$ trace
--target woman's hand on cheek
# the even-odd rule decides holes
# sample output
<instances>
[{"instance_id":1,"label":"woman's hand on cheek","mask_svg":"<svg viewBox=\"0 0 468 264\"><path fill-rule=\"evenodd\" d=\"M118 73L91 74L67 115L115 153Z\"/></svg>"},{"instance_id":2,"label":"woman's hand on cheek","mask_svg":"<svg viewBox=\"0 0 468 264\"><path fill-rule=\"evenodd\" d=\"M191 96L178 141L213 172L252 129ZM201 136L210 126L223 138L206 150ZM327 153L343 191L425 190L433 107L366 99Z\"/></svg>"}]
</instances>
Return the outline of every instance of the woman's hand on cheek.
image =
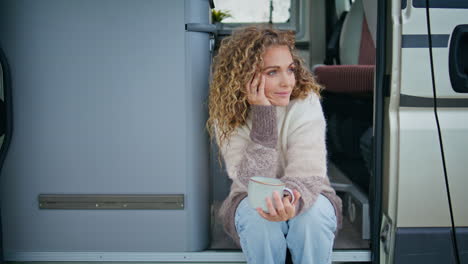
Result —
<instances>
[{"instance_id":1,"label":"woman's hand on cheek","mask_svg":"<svg viewBox=\"0 0 468 264\"><path fill-rule=\"evenodd\" d=\"M265 94L265 85L266 81L264 75L260 73L256 73L253 78L246 86L247 95L247 99L250 105L262 105L267 106L271 105L270 101L267 98Z\"/></svg>"}]
</instances>

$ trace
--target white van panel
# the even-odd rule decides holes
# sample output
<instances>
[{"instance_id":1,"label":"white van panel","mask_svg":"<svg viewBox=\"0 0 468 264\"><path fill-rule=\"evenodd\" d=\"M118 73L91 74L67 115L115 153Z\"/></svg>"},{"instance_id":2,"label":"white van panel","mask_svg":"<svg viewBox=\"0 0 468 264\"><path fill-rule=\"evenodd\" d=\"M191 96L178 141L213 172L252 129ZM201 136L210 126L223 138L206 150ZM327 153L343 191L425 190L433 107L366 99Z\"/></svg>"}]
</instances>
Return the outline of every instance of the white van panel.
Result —
<instances>
[{"instance_id":1,"label":"white van panel","mask_svg":"<svg viewBox=\"0 0 468 264\"><path fill-rule=\"evenodd\" d=\"M442 166L442 159L433 107L421 108L409 108L401 107L400 114L401 135L400 142L400 166L398 202L398 226L450 226L447 192L445 186L445 179ZM439 108L439 117L444 145L445 156L453 205L456 211L455 216L463 218L456 221L456 225L466 225L468 210L464 207L462 190L460 186L466 186L468 180L463 175L460 149L466 149L466 139L461 138L467 133L468 125L461 125L468 123L466 111L460 108L444 109ZM463 22L467 22L467 9L454 9L430 8L430 14L433 43L432 51L434 67L434 77L438 99L468 99L468 94L457 93L452 88L449 76L449 50L450 38L443 44L434 44L434 35L449 37L455 27ZM427 98L432 99L434 95L432 82L430 54L428 42L408 45L403 40L401 52L401 86L400 94ZM406 9L402 10L402 36L427 37L428 31L426 8L415 8L409 3ZM418 196L413 197L414 193L410 193L410 188L416 188Z\"/></svg>"},{"instance_id":2,"label":"white van panel","mask_svg":"<svg viewBox=\"0 0 468 264\"><path fill-rule=\"evenodd\" d=\"M401 65L401 81L400 92L401 94L417 96L428 97L432 97L432 90L431 77L427 73L431 73L430 67L430 63L429 54L427 49L419 48L402 48L401 52L402 56ZM428 87L422 90L421 87Z\"/></svg>"},{"instance_id":3,"label":"white van panel","mask_svg":"<svg viewBox=\"0 0 468 264\"><path fill-rule=\"evenodd\" d=\"M468 128L468 108L461 109L451 108L439 108L438 113L440 122L445 153L445 157L447 168L447 172L449 176L449 185L453 209L455 225L458 226L468 226L468 202L466 199L467 195L468 177L466 155L468 148L467 134Z\"/></svg>"},{"instance_id":4,"label":"white van panel","mask_svg":"<svg viewBox=\"0 0 468 264\"><path fill-rule=\"evenodd\" d=\"M401 93L407 95L427 97L432 98L433 94L432 90L432 86L429 51L428 47L422 47L418 48L402 48L401 73L402 73L401 84ZM433 54L435 78L438 98L468 98L468 94L460 94L455 92L451 87L448 71L448 64L449 50L448 45L451 39L449 39L446 47L434 47L432 50ZM431 21L439 21L431 23L431 35L443 34L450 35L453 30L461 21L466 20L467 14L467 10L449 9L430 9L430 15ZM403 12L402 35L428 35L426 19L426 12L424 8L413 8L410 4ZM423 89L420 87L428 87Z\"/></svg>"},{"instance_id":5,"label":"white van panel","mask_svg":"<svg viewBox=\"0 0 468 264\"><path fill-rule=\"evenodd\" d=\"M450 217L445 187L443 171L436 127L432 108L419 109L413 108L401 108L399 113L400 123L400 139L399 146L400 154L398 184L398 210L396 223L398 227L413 227L450 226Z\"/></svg>"},{"instance_id":6,"label":"white van panel","mask_svg":"<svg viewBox=\"0 0 468 264\"><path fill-rule=\"evenodd\" d=\"M431 29L431 34L451 34L454 28L458 25L464 23L468 23L468 9L430 9ZM421 11L426 11L421 8Z\"/></svg>"},{"instance_id":7,"label":"white van panel","mask_svg":"<svg viewBox=\"0 0 468 264\"><path fill-rule=\"evenodd\" d=\"M435 82L437 94L437 98L468 98L468 94L457 93L453 89L450 81L449 72L448 60L449 56L449 47L445 48L433 48L432 50L433 54L434 66ZM453 29L449 32L451 33Z\"/></svg>"},{"instance_id":8,"label":"white van panel","mask_svg":"<svg viewBox=\"0 0 468 264\"><path fill-rule=\"evenodd\" d=\"M431 23L431 34L449 34L453 29L456 25L460 24L460 21L466 20L467 11L459 9L430 9L430 15L431 21L439 21L439 23ZM403 26L403 34L427 34L426 12L425 8L414 8L410 5L408 5L408 8L402 11L403 18L402 22Z\"/></svg>"},{"instance_id":9,"label":"white van panel","mask_svg":"<svg viewBox=\"0 0 468 264\"><path fill-rule=\"evenodd\" d=\"M435 0L430 2L430 9L425 8L427 2L422 0L401 1L406 7L403 11L395 10L393 17L394 28L398 28L398 24L401 20L401 64L395 59L396 67L401 66L401 77L392 82L393 86L398 86L399 79L401 91L396 91L392 88L392 92L400 94L399 109L399 152L398 156L399 170L398 180L396 230L388 263L455 263L451 239L452 225L446 181L448 177L453 217L457 231L458 248L461 255L466 252L466 232L467 220L466 191L462 192L468 181L462 166L463 162L462 157L468 145L466 141L468 122L466 93L457 93L453 90L449 77L449 49L451 35L456 25L468 23L468 11L465 0ZM443 141L443 150L441 147L436 114L440 124L440 131ZM430 30L427 20L427 9L430 17ZM399 38L399 33L393 34L394 40ZM447 177L443 171L446 164ZM400 11L403 18L398 21ZM432 45L428 41L431 33ZM434 85L437 92L434 99ZM437 113L434 103L437 99ZM398 6L399 1L391 1ZM462 259L460 263L467 262Z\"/></svg>"},{"instance_id":10,"label":"white van panel","mask_svg":"<svg viewBox=\"0 0 468 264\"><path fill-rule=\"evenodd\" d=\"M428 48L402 48L401 79L401 94L431 98L432 98L433 94L430 64L429 52ZM437 98L468 98L468 94L464 94L456 93L452 88L450 83L448 63L449 49L448 48L432 48L434 62L441 61L445 62L445 64L434 64L435 79L437 90Z\"/></svg>"},{"instance_id":11,"label":"white van panel","mask_svg":"<svg viewBox=\"0 0 468 264\"><path fill-rule=\"evenodd\" d=\"M412 5L408 5L407 8L402 11L402 34L427 34L427 31L426 20L420 18L424 17L425 18L425 10L420 8L413 8Z\"/></svg>"},{"instance_id":12,"label":"white van panel","mask_svg":"<svg viewBox=\"0 0 468 264\"><path fill-rule=\"evenodd\" d=\"M453 211L453 217L455 226L459 227L468 226L468 212L467 193L465 189L468 184L468 179L466 169L466 151L468 148L468 105L459 99L459 107L445 108L438 107L438 113L446 164L448 181ZM437 91L437 98L444 97L449 91L453 94L451 98L461 99L468 98L468 93L459 93L455 92L450 81L449 66L450 61L449 57L450 43L453 37L452 33L457 25L468 24L468 9L430 9L430 24L432 34L451 34L447 48L441 49L433 49L435 82ZM461 45L466 49L466 44L467 43Z\"/></svg>"}]
</instances>

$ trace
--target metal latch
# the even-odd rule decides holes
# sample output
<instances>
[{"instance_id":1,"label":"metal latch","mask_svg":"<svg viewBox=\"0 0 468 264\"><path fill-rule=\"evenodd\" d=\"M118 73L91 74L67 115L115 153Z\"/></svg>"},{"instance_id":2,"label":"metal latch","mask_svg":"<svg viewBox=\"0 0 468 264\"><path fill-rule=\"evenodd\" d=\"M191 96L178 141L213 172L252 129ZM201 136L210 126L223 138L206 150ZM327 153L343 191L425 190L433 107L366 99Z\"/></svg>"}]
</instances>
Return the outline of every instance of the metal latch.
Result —
<instances>
[{"instance_id":1,"label":"metal latch","mask_svg":"<svg viewBox=\"0 0 468 264\"><path fill-rule=\"evenodd\" d=\"M391 233L391 225L389 222L385 221L385 222L380 233L380 239L383 245L384 251L387 254L389 254L390 249Z\"/></svg>"}]
</instances>

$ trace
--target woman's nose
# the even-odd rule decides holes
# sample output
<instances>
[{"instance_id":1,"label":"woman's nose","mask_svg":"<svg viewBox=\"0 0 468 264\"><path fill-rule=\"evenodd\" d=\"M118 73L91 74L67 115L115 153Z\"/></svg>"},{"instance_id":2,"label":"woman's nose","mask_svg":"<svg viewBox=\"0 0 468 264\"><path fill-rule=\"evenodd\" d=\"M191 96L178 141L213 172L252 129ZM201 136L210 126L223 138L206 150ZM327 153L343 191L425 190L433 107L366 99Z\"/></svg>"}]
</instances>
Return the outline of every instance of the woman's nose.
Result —
<instances>
[{"instance_id":1,"label":"woman's nose","mask_svg":"<svg viewBox=\"0 0 468 264\"><path fill-rule=\"evenodd\" d=\"M280 85L283 87L290 86L294 85L295 80L295 76L293 74L289 74L285 73L287 74L282 74L280 82Z\"/></svg>"}]
</instances>

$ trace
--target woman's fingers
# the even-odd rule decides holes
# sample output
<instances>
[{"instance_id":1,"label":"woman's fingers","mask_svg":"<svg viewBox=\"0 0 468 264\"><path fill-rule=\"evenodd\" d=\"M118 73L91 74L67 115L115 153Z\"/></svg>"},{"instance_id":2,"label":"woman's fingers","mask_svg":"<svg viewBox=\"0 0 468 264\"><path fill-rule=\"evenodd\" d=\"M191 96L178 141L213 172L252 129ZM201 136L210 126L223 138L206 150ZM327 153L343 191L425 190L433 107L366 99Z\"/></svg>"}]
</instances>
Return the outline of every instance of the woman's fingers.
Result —
<instances>
[{"instance_id":1,"label":"woman's fingers","mask_svg":"<svg viewBox=\"0 0 468 264\"><path fill-rule=\"evenodd\" d=\"M294 204L292 205L296 206L299 201L301 197L301 196L300 192L294 189L293 192L295 199Z\"/></svg>"},{"instance_id":2,"label":"woman's fingers","mask_svg":"<svg viewBox=\"0 0 468 264\"><path fill-rule=\"evenodd\" d=\"M258 92L258 87L260 76L257 72L252 79L249 86L249 93L256 95Z\"/></svg>"},{"instance_id":3,"label":"woman's fingers","mask_svg":"<svg viewBox=\"0 0 468 264\"><path fill-rule=\"evenodd\" d=\"M281 219L287 218L286 211L285 213L285 208L282 201L280 196L278 192L275 191L273 194L273 196L275 204L276 211L278 215L279 215Z\"/></svg>"},{"instance_id":4,"label":"woman's fingers","mask_svg":"<svg viewBox=\"0 0 468 264\"><path fill-rule=\"evenodd\" d=\"M265 76L261 73L256 73L252 79L246 86L247 98L248 102L252 105L271 105L270 101L267 98L265 94L265 90L266 82Z\"/></svg>"},{"instance_id":5,"label":"woman's fingers","mask_svg":"<svg viewBox=\"0 0 468 264\"><path fill-rule=\"evenodd\" d=\"M295 204L291 204L289 197L280 197L279 192L273 192L273 200L269 197L266 198L266 202L269 213L265 213L261 208L255 208L261 217L269 221L276 221L274 222L282 221L286 221L294 217L296 213L295 210ZM295 197L300 197L300 193L296 191L293 195L299 195Z\"/></svg>"},{"instance_id":6,"label":"woman's fingers","mask_svg":"<svg viewBox=\"0 0 468 264\"><path fill-rule=\"evenodd\" d=\"M263 75L261 75L260 79L260 83L258 87L258 93L261 95L265 96L265 76Z\"/></svg>"},{"instance_id":7,"label":"woman's fingers","mask_svg":"<svg viewBox=\"0 0 468 264\"><path fill-rule=\"evenodd\" d=\"M273 205L273 203L270 197L267 197L266 200L267 207L269 211L269 215L272 217L276 217L277 215L277 213Z\"/></svg>"},{"instance_id":8,"label":"woman's fingers","mask_svg":"<svg viewBox=\"0 0 468 264\"><path fill-rule=\"evenodd\" d=\"M255 94L259 93L258 92L259 76L259 75L260 74L256 73L253 78L250 84L250 89L250 93Z\"/></svg>"},{"instance_id":9,"label":"woman's fingers","mask_svg":"<svg viewBox=\"0 0 468 264\"><path fill-rule=\"evenodd\" d=\"M285 207L285 212L287 216L288 220L289 219L295 216L295 207L290 203L290 199L288 197L284 197L283 199L284 209Z\"/></svg>"},{"instance_id":10,"label":"woman's fingers","mask_svg":"<svg viewBox=\"0 0 468 264\"><path fill-rule=\"evenodd\" d=\"M256 209L258 213L259 213L261 217L267 220L268 220L272 221L268 218L270 217L264 212L262 208L258 208Z\"/></svg>"}]
</instances>

